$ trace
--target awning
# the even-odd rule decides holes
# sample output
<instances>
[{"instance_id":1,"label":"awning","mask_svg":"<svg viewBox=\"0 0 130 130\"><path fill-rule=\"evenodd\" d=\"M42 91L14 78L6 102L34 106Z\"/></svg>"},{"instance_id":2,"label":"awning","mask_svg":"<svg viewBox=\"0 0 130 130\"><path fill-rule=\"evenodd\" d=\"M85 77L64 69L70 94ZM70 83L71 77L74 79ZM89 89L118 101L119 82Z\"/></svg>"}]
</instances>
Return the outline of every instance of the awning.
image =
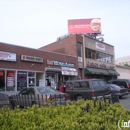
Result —
<instances>
[{"instance_id":1,"label":"awning","mask_svg":"<svg viewBox=\"0 0 130 130\"><path fill-rule=\"evenodd\" d=\"M77 76L78 74L77 70L75 68L63 67L62 68L62 75L73 75Z\"/></svg>"},{"instance_id":2,"label":"awning","mask_svg":"<svg viewBox=\"0 0 130 130\"><path fill-rule=\"evenodd\" d=\"M98 74L109 75L109 72L106 70L102 69L90 68L85 68L84 70L85 74Z\"/></svg>"},{"instance_id":3,"label":"awning","mask_svg":"<svg viewBox=\"0 0 130 130\"><path fill-rule=\"evenodd\" d=\"M114 75L119 76L120 74L115 70L108 70L108 71L110 75Z\"/></svg>"},{"instance_id":4,"label":"awning","mask_svg":"<svg viewBox=\"0 0 130 130\"><path fill-rule=\"evenodd\" d=\"M56 72L61 72L61 68L53 68L47 67L46 66L45 71Z\"/></svg>"}]
</instances>

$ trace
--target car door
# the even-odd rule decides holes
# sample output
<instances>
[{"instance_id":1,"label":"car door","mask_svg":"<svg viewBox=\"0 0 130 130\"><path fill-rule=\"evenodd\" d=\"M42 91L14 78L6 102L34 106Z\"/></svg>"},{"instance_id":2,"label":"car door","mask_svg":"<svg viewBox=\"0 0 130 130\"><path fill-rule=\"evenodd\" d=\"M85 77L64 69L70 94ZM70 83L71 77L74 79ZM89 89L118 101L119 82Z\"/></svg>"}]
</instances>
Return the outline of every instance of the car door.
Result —
<instances>
[{"instance_id":1,"label":"car door","mask_svg":"<svg viewBox=\"0 0 130 130\"><path fill-rule=\"evenodd\" d=\"M102 80L93 80L92 83L95 93L95 96L101 96L110 94L110 91L106 83Z\"/></svg>"},{"instance_id":2,"label":"car door","mask_svg":"<svg viewBox=\"0 0 130 130\"><path fill-rule=\"evenodd\" d=\"M21 101L20 104L20 106L31 106L32 101L37 99L34 99L34 97L35 93L34 88L27 88L23 90L19 93L19 97Z\"/></svg>"},{"instance_id":3,"label":"car door","mask_svg":"<svg viewBox=\"0 0 130 130\"><path fill-rule=\"evenodd\" d=\"M81 95L83 99L90 99L91 97L92 89L91 89L88 81L81 81L80 83L79 81L79 87L75 89L77 89L76 93L77 95L75 96L80 95Z\"/></svg>"}]
</instances>

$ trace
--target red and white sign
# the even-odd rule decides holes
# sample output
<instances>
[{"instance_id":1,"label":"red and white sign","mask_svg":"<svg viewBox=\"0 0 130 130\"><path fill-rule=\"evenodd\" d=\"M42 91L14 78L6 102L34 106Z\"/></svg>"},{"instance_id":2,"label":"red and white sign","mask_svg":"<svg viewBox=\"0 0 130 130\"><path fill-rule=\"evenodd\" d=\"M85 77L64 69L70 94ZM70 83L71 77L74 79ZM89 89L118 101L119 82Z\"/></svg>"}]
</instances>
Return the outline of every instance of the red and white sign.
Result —
<instances>
[{"instance_id":1,"label":"red and white sign","mask_svg":"<svg viewBox=\"0 0 130 130\"><path fill-rule=\"evenodd\" d=\"M75 68L63 67L62 68L62 75L73 75L77 76L78 74L76 69Z\"/></svg>"},{"instance_id":2,"label":"red and white sign","mask_svg":"<svg viewBox=\"0 0 130 130\"><path fill-rule=\"evenodd\" d=\"M105 51L105 45L101 43L97 42L96 43L96 49L98 49L104 51Z\"/></svg>"},{"instance_id":3,"label":"red and white sign","mask_svg":"<svg viewBox=\"0 0 130 130\"><path fill-rule=\"evenodd\" d=\"M16 61L16 53L7 52L1 51L0 52L0 60L9 61Z\"/></svg>"},{"instance_id":4,"label":"red and white sign","mask_svg":"<svg viewBox=\"0 0 130 130\"><path fill-rule=\"evenodd\" d=\"M82 19L68 20L68 33L71 34L76 34L91 33L101 33L101 22L100 18L93 18L89 19Z\"/></svg>"}]
</instances>

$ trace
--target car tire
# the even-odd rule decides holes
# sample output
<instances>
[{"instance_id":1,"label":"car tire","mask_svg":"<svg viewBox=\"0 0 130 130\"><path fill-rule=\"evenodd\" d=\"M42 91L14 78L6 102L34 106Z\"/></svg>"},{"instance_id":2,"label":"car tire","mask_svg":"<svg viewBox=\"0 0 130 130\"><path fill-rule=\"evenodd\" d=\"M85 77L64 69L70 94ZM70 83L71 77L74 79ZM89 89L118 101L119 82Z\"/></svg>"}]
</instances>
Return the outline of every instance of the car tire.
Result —
<instances>
[{"instance_id":1,"label":"car tire","mask_svg":"<svg viewBox=\"0 0 130 130\"><path fill-rule=\"evenodd\" d=\"M119 96L119 99L123 98L121 97L123 96Z\"/></svg>"},{"instance_id":2,"label":"car tire","mask_svg":"<svg viewBox=\"0 0 130 130\"><path fill-rule=\"evenodd\" d=\"M82 95L78 95L76 99L78 100L76 101L81 100L83 99L83 96Z\"/></svg>"}]
</instances>

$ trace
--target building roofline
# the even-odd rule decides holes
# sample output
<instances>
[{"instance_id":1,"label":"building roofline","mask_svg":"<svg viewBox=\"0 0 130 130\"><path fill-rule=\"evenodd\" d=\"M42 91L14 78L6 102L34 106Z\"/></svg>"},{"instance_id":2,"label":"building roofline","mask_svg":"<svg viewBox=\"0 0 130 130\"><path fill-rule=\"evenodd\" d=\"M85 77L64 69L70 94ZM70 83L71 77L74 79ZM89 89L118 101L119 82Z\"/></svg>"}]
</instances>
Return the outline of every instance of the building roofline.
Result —
<instances>
[{"instance_id":1,"label":"building roofline","mask_svg":"<svg viewBox=\"0 0 130 130\"><path fill-rule=\"evenodd\" d=\"M0 44L12 45L10 46L12 46L25 48L35 50L43 52L49 52L49 53L61 55L68 56L76 58L78 56L69 55L56 52L49 51L37 49L23 46L11 44L9 43L0 42ZM1 49L1 51L2 51L2 50Z\"/></svg>"}]
</instances>

